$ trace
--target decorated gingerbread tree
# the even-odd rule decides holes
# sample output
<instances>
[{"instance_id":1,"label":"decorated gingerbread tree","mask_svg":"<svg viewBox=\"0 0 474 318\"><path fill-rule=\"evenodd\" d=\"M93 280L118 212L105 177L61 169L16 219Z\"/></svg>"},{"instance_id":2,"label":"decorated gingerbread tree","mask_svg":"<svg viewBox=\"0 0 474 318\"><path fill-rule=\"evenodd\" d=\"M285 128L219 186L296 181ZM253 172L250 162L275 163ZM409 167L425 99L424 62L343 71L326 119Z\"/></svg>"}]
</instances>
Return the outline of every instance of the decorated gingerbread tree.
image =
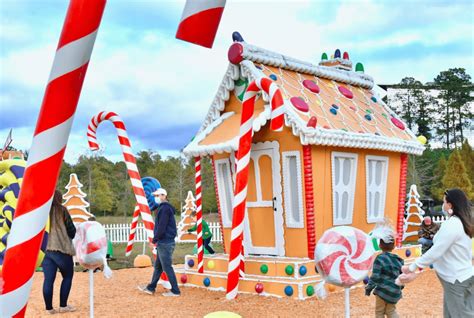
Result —
<instances>
[{"instance_id":1,"label":"decorated gingerbread tree","mask_svg":"<svg viewBox=\"0 0 474 318\"><path fill-rule=\"evenodd\" d=\"M95 216L86 210L90 204L84 199L86 195L81 189L83 185L79 181L77 176L74 172L70 177L69 181L65 188L67 189L67 193L62 196L65 201L63 204L68 210L71 216L74 223L81 223L87 221L89 218Z\"/></svg>"},{"instance_id":2,"label":"decorated gingerbread tree","mask_svg":"<svg viewBox=\"0 0 474 318\"><path fill-rule=\"evenodd\" d=\"M419 199L420 196L417 190L416 185L411 185L410 190L407 196L406 211L406 215L404 223L404 228L403 241L418 241L418 231L423 220L424 211L422 209L422 204Z\"/></svg>"},{"instance_id":3,"label":"decorated gingerbread tree","mask_svg":"<svg viewBox=\"0 0 474 318\"><path fill-rule=\"evenodd\" d=\"M189 191L181 214L181 220L178 225L178 242L191 242L196 243L196 233L188 233L188 229L192 227L194 223L191 217L192 212L196 211L195 199L191 191Z\"/></svg>"}]
</instances>

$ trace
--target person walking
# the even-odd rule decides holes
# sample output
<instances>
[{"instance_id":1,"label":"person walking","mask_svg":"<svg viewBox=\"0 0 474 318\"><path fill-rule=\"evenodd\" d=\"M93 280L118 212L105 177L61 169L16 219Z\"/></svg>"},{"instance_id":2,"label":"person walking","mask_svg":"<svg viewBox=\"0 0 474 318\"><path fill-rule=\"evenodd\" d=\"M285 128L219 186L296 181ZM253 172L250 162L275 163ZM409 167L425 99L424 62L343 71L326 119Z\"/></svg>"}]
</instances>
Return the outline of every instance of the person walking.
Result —
<instances>
[{"instance_id":1,"label":"person walking","mask_svg":"<svg viewBox=\"0 0 474 318\"><path fill-rule=\"evenodd\" d=\"M412 273L418 268L423 268L428 267L432 264L443 288L443 315L445 318L458 317L474 317L474 269L472 265L472 255L471 242L473 231L472 215L470 203L465 193L459 189L452 189L444 191L443 206L443 211L447 212L449 216L448 220L442 223L440 228L434 237L432 247L424 254L420 257L416 259L414 263L402 267L402 273L407 274Z\"/></svg>"},{"instance_id":2,"label":"person walking","mask_svg":"<svg viewBox=\"0 0 474 318\"><path fill-rule=\"evenodd\" d=\"M175 238L177 235L177 230L175 218L175 208L167 201L167 193L165 189L161 188L153 193L158 204L158 207L155 219L154 236L152 243L157 244L157 256L154 265L154 270L151 281L148 285L137 287L143 292L149 294L154 294L158 283L162 273L164 271L168 277L171 287L171 291L161 294L164 296L180 296L180 292L174 270L172 266L172 257L175 247Z\"/></svg>"},{"instance_id":3,"label":"person walking","mask_svg":"<svg viewBox=\"0 0 474 318\"><path fill-rule=\"evenodd\" d=\"M54 283L58 269L63 277L60 289L60 303L59 312L72 312L76 310L73 306L68 305L68 299L72 284L74 269L73 257L75 252L72 241L76 233L76 229L67 209L62 204L62 196L60 191L56 190L54 194L49 216L50 222L50 229L46 251L42 266L44 275L43 294L46 310L50 314L54 314L58 312L53 306L53 293Z\"/></svg>"}]
</instances>

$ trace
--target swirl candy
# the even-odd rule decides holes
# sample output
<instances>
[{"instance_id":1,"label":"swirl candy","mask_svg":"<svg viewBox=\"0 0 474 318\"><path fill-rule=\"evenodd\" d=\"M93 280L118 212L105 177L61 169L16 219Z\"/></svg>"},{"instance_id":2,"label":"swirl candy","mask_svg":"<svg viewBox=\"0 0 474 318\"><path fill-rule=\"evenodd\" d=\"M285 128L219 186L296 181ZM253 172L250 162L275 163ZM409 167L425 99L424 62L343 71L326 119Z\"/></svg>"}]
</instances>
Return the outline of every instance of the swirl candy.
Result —
<instances>
[{"instance_id":1,"label":"swirl candy","mask_svg":"<svg viewBox=\"0 0 474 318\"><path fill-rule=\"evenodd\" d=\"M369 236L360 230L349 226L340 226L327 230L319 240L315 250L315 258L318 271L325 279L329 283L339 286L345 287L349 287L361 281L366 277L372 266L375 252L373 245Z\"/></svg>"}]
</instances>

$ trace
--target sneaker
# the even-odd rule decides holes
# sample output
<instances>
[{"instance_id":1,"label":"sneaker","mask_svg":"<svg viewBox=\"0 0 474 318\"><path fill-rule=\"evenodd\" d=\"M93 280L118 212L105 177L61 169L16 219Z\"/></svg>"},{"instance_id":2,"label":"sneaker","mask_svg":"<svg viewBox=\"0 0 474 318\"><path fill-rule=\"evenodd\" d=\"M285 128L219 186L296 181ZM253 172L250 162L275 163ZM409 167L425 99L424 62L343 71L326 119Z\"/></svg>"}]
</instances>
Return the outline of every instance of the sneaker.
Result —
<instances>
[{"instance_id":1,"label":"sneaker","mask_svg":"<svg viewBox=\"0 0 474 318\"><path fill-rule=\"evenodd\" d=\"M50 309L52 310L46 310L47 313L51 315L56 314L59 312L55 309Z\"/></svg>"},{"instance_id":2,"label":"sneaker","mask_svg":"<svg viewBox=\"0 0 474 318\"><path fill-rule=\"evenodd\" d=\"M170 291L170 292L163 293L162 295L166 297L176 297L180 296L180 294L176 294Z\"/></svg>"},{"instance_id":3,"label":"sneaker","mask_svg":"<svg viewBox=\"0 0 474 318\"><path fill-rule=\"evenodd\" d=\"M59 310L60 313L72 312L76 311L76 308L70 305L65 306L67 307L60 307Z\"/></svg>"},{"instance_id":4,"label":"sneaker","mask_svg":"<svg viewBox=\"0 0 474 318\"><path fill-rule=\"evenodd\" d=\"M147 286L138 286L138 289L143 292L147 294L152 295L154 294L154 291L152 291L147 288Z\"/></svg>"}]
</instances>

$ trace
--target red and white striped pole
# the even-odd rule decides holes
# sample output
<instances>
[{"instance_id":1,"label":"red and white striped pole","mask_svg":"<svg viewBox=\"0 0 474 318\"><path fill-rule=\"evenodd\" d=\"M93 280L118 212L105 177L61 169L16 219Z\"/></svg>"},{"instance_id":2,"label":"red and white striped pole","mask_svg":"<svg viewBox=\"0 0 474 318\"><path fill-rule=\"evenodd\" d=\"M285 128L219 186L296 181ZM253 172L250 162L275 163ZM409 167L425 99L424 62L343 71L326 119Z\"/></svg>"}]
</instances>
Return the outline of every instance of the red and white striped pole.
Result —
<instances>
[{"instance_id":1,"label":"red and white striped pole","mask_svg":"<svg viewBox=\"0 0 474 318\"><path fill-rule=\"evenodd\" d=\"M66 16L37 123L19 198L8 241L2 272L4 284L0 297L0 317L24 317L27 303L31 289L34 271L61 165L77 105L95 40L107 0L71 0Z\"/></svg>"},{"instance_id":2,"label":"red and white striped pole","mask_svg":"<svg viewBox=\"0 0 474 318\"><path fill-rule=\"evenodd\" d=\"M176 35L176 38L212 49L213 44L218 28L223 11L225 6L226 0L187 0Z\"/></svg>"},{"instance_id":3,"label":"red and white striped pole","mask_svg":"<svg viewBox=\"0 0 474 318\"><path fill-rule=\"evenodd\" d=\"M136 205L133 213L131 226L130 229L129 237L125 253L126 256L130 256L132 251L135 237L136 230L140 213L140 208Z\"/></svg>"},{"instance_id":4,"label":"red and white striped pole","mask_svg":"<svg viewBox=\"0 0 474 318\"><path fill-rule=\"evenodd\" d=\"M204 262L203 258L204 254L203 245L202 222L202 199L201 188L202 184L201 179L201 161L200 157L195 157L195 176L196 198L196 208L197 230L197 245L198 267L198 273L204 273L204 268L203 264Z\"/></svg>"},{"instance_id":5,"label":"red and white striped pole","mask_svg":"<svg viewBox=\"0 0 474 318\"><path fill-rule=\"evenodd\" d=\"M401 157L400 171L399 194L398 214L397 221L397 230L396 247L401 247L403 238L404 213L405 209L406 191L406 185L408 166L408 156L406 153L402 153L400 159Z\"/></svg>"},{"instance_id":6,"label":"red and white striped pole","mask_svg":"<svg viewBox=\"0 0 474 318\"><path fill-rule=\"evenodd\" d=\"M270 128L275 131L280 131L283 129L284 117L283 98L278 86L271 79L263 77L252 82L248 87L244 96L243 106L239 136L239 147L236 156L237 161L235 191L233 206L233 216L228 269L227 290L226 299L233 299L237 296L242 257L243 223L246 205L248 178L248 169L250 158L250 152L252 141L253 131L252 127L253 123L254 107L257 93L261 90L265 91L269 95L272 107Z\"/></svg>"},{"instance_id":7,"label":"red and white striped pole","mask_svg":"<svg viewBox=\"0 0 474 318\"><path fill-rule=\"evenodd\" d=\"M131 148L131 144L127 134L125 126L121 118L115 112L101 112L93 117L88 127L87 135L89 146L92 150L98 150L99 147L96 136L96 131L99 124L106 120L111 121L115 127L118 135L118 139L121 146L128 173L131 181L133 190L145 228L145 229L149 242L152 243L154 232L154 221L150 211L139 172L136 164L136 160Z\"/></svg>"}]
</instances>

